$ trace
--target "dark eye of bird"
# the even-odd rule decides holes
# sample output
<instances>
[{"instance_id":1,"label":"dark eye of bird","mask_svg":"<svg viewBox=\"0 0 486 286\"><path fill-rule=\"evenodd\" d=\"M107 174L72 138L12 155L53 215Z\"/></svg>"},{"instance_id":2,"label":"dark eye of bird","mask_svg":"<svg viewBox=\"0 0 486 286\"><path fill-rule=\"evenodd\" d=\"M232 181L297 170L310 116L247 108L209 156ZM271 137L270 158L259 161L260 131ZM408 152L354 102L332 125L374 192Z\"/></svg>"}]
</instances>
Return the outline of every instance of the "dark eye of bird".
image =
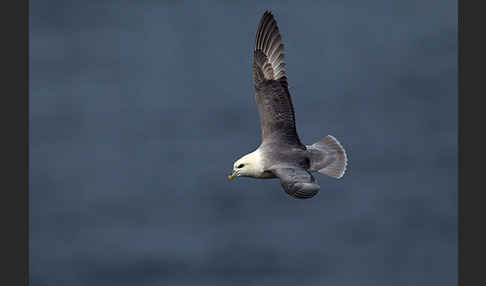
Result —
<instances>
[{"instance_id":1,"label":"dark eye of bird","mask_svg":"<svg viewBox=\"0 0 486 286\"><path fill-rule=\"evenodd\" d=\"M240 168L244 167L244 164L240 164L237 168Z\"/></svg>"}]
</instances>

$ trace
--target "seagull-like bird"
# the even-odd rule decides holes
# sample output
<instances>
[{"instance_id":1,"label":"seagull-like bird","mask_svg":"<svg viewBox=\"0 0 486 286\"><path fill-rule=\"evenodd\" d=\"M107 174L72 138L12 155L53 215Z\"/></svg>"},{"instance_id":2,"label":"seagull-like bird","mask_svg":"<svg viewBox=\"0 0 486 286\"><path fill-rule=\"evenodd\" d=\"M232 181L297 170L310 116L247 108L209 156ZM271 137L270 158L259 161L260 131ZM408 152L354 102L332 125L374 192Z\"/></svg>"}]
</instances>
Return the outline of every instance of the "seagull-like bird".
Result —
<instances>
[{"instance_id":1,"label":"seagull-like bird","mask_svg":"<svg viewBox=\"0 0 486 286\"><path fill-rule=\"evenodd\" d=\"M334 178L340 178L344 175L347 164L346 152L337 139L330 135L309 146L302 144L296 131L294 111L288 87L284 58L284 48L277 24L272 14L266 11L261 18L256 35L254 51L253 76L254 80L255 99L257 104L261 123L261 145L254 151L237 160L234 164L232 175L228 176L229 181L236 177L267 178L279 178L282 186L286 193L295 198L304 199L314 197L319 191L320 187L310 172L318 172Z\"/></svg>"}]
</instances>

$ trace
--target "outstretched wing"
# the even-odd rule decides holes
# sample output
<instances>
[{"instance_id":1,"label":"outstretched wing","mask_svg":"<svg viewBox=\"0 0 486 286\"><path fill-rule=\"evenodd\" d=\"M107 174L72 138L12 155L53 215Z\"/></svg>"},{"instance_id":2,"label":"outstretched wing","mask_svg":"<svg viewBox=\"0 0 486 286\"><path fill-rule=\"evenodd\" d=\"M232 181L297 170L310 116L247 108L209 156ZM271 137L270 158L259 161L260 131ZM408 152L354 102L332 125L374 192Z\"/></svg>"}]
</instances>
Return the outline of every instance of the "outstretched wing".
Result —
<instances>
[{"instance_id":1,"label":"outstretched wing","mask_svg":"<svg viewBox=\"0 0 486 286\"><path fill-rule=\"evenodd\" d=\"M278 166L270 170L274 175L280 178L281 184L286 193L295 198L302 199L310 198L316 195L319 191L320 187L315 181L314 177L306 170L299 167L293 166Z\"/></svg>"},{"instance_id":2,"label":"outstretched wing","mask_svg":"<svg viewBox=\"0 0 486 286\"><path fill-rule=\"evenodd\" d=\"M261 123L262 141L277 140L287 144L303 146L296 131L294 110L288 88L284 57L284 48L277 24L272 14L267 11L263 16L258 27L255 42L253 72L254 70L254 77L255 99L258 107Z\"/></svg>"}]
</instances>

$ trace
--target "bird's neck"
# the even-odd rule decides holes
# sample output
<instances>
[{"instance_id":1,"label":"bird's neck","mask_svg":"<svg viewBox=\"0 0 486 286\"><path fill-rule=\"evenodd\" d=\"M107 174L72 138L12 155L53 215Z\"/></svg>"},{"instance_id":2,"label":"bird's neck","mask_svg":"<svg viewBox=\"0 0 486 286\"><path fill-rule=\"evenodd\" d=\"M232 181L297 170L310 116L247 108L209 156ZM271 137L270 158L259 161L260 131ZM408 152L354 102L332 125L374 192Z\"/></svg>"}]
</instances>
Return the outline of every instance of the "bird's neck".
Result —
<instances>
[{"instance_id":1,"label":"bird's neck","mask_svg":"<svg viewBox=\"0 0 486 286\"><path fill-rule=\"evenodd\" d=\"M259 178L264 176L264 160L261 151L258 149L253 152L248 154L245 156L248 161L252 163L250 165L251 167L251 173L252 177L254 177Z\"/></svg>"}]
</instances>

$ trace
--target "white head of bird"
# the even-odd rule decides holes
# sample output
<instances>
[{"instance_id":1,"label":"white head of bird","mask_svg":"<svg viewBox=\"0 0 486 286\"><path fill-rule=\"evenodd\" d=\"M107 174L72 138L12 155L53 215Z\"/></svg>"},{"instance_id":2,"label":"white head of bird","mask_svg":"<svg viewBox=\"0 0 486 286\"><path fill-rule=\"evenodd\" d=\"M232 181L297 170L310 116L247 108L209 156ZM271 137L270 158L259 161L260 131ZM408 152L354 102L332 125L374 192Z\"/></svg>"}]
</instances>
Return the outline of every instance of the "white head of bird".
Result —
<instances>
[{"instance_id":1,"label":"white head of bird","mask_svg":"<svg viewBox=\"0 0 486 286\"><path fill-rule=\"evenodd\" d=\"M232 175L228 176L228 180L230 181L237 177L252 177L257 178L262 176L263 170L263 166L260 153L257 149L256 151L245 155L239 159L234 163Z\"/></svg>"}]
</instances>

